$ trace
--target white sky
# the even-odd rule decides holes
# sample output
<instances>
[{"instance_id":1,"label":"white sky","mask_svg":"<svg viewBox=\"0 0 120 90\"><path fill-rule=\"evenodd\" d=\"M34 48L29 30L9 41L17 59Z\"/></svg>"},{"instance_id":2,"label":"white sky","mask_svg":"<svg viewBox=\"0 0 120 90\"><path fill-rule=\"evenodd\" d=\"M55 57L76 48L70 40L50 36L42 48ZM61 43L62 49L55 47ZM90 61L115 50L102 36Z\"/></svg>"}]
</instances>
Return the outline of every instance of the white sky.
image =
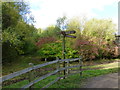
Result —
<instances>
[{"instance_id":1,"label":"white sky","mask_svg":"<svg viewBox=\"0 0 120 90\"><path fill-rule=\"evenodd\" d=\"M112 19L114 23L118 24L118 1L120 0L30 0L29 5L30 3L31 11L35 19L36 23L35 22L35 27L40 28L44 28L50 25L55 24L56 24L56 21L58 17L63 17L61 16L65 15L69 18L73 17L74 16L85 16L90 19L91 18L107 18L105 19L110 18Z\"/></svg>"}]
</instances>

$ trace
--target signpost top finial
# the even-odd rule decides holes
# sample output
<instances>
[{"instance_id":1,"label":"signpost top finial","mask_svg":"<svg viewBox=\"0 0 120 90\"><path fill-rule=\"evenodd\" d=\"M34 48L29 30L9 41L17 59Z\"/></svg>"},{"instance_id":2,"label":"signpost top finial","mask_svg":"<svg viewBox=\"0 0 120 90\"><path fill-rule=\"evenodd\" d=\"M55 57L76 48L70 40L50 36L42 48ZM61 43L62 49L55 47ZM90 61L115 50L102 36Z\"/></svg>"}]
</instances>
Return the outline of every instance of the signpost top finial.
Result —
<instances>
[{"instance_id":1,"label":"signpost top finial","mask_svg":"<svg viewBox=\"0 0 120 90\"><path fill-rule=\"evenodd\" d=\"M73 34L77 32L73 30L74 31L61 31L61 34L65 36L66 37L76 38L76 36L70 35L67 34Z\"/></svg>"}]
</instances>

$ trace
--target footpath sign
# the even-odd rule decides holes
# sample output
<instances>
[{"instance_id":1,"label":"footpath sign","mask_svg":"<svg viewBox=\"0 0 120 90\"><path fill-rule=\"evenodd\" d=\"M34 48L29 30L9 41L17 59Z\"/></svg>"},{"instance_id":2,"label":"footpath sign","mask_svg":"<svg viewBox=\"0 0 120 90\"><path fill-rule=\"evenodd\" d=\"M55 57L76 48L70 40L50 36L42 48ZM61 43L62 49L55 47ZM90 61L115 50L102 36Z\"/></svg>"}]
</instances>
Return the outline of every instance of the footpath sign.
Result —
<instances>
[{"instance_id":1,"label":"footpath sign","mask_svg":"<svg viewBox=\"0 0 120 90\"><path fill-rule=\"evenodd\" d=\"M75 34L77 32L73 30L74 31L62 31L59 33L63 35L63 59L65 59L65 37L76 38L76 36L70 35L68 34ZM63 67L65 67L65 61L63 64ZM64 74L65 76L66 72L64 69ZM68 71L68 70L67 69L67 71ZM65 78L64 77L64 79L65 79Z\"/></svg>"},{"instance_id":2,"label":"footpath sign","mask_svg":"<svg viewBox=\"0 0 120 90\"><path fill-rule=\"evenodd\" d=\"M67 35L64 37L76 38L76 36L71 35Z\"/></svg>"},{"instance_id":3,"label":"footpath sign","mask_svg":"<svg viewBox=\"0 0 120 90\"><path fill-rule=\"evenodd\" d=\"M65 37L76 38L76 36L70 35L68 34L73 34L77 32L75 31L61 31L61 34Z\"/></svg>"},{"instance_id":4,"label":"footpath sign","mask_svg":"<svg viewBox=\"0 0 120 90\"><path fill-rule=\"evenodd\" d=\"M65 34L72 34L76 33L76 31L66 31Z\"/></svg>"}]
</instances>

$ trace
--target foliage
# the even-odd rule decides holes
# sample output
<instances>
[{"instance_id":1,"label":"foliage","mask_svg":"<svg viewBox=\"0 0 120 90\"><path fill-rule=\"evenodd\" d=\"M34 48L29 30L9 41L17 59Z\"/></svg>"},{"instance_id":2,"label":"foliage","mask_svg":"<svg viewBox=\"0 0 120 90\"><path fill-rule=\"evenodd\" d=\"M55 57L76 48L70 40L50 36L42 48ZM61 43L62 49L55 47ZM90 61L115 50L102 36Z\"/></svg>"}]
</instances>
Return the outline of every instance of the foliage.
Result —
<instances>
[{"instance_id":1,"label":"foliage","mask_svg":"<svg viewBox=\"0 0 120 90\"><path fill-rule=\"evenodd\" d=\"M27 41L24 43L24 47L22 49L24 53L25 56L25 54L29 55L33 55L37 50L37 48L34 41Z\"/></svg>"},{"instance_id":2,"label":"foliage","mask_svg":"<svg viewBox=\"0 0 120 90\"><path fill-rule=\"evenodd\" d=\"M89 59L95 59L95 58L98 54L98 49L97 45L93 44L94 43L86 39L88 38L81 36L78 36L80 37L76 39L74 46L75 49L79 50L79 54L82 55L82 56L84 60Z\"/></svg>"},{"instance_id":3,"label":"foliage","mask_svg":"<svg viewBox=\"0 0 120 90\"><path fill-rule=\"evenodd\" d=\"M93 43L99 41L97 39L93 41L91 41L88 37L84 36L79 36L76 40L74 46L75 49L78 50L79 50L79 54L83 56L84 60L90 60L98 58L111 58L115 56L114 51L114 46L115 48L114 44L111 43L110 45L109 43L104 41L105 42L102 42L101 46L96 44L97 43Z\"/></svg>"},{"instance_id":4,"label":"foliage","mask_svg":"<svg viewBox=\"0 0 120 90\"><path fill-rule=\"evenodd\" d=\"M63 30L67 28L65 27L67 24L67 17L65 16L62 17L60 17L55 21L57 22L56 25L59 29Z\"/></svg>"},{"instance_id":5,"label":"foliage","mask_svg":"<svg viewBox=\"0 0 120 90\"><path fill-rule=\"evenodd\" d=\"M68 32L69 31L73 30L76 31L76 34L74 35L78 34L76 35L81 34L81 31L80 26L81 28L80 19L77 17L75 17L71 19L68 21L67 28Z\"/></svg>"},{"instance_id":6,"label":"foliage","mask_svg":"<svg viewBox=\"0 0 120 90\"><path fill-rule=\"evenodd\" d=\"M2 28L3 30L9 28L7 27L12 27L16 26L19 21L24 21L26 23L31 23L31 25L34 21L34 20L31 14L30 13L30 9L28 5L26 4L28 3L20 2L2 2ZM27 15L28 14L30 15Z\"/></svg>"},{"instance_id":7,"label":"foliage","mask_svg":"<svg viewBox=\"0 0 120 90\"><path fill-rule=\"evenodd\" d=\"M112 21L108 19L109 20L105 19L99 19L101 20L97 19L92 19L90 20L85 23L83 33L82 31L83 35L84 35L88 36L92 38L97 37L95 38L100 38L101 40L100 39L98 43L101 43L102 40L110 40L110 41L114 40L114 33L116 32L115 25L115 23L114 25Z\"/></svg>"},{"instance_id":8,"label":"foliage","mask_svg":"<svg viewBox=\"0 0 120 90\"><path fill-rule=\"evenodd\" d=\"M22 18L24 17L21 15L25 15L29 13L28 6L27 7L26 3L21 3L23 2L19 3L11 2L10 3L6 2L3 2L2 7L3 11L2 9L3 12L2 17L3 21L2 19L3 38L3 43L8 41L13 45L18 45L24 41L22 40L26 40L25 39L32 36L33 34L34 32L35 34L35 29L33 25L30 25L28 24L24 21L22 20L26 17Z\"/></svg>"},{"instance_id":9,"label":"foliage","mask_svg":"<svg viewBox=\"0 0 120 90\"><path fill-rule=\"evenodd\" d=\"M32 40L33 39L35 38L31 38L32 36L34 36L35 32L36 29L32 26L30 26L24 23L24 22L20 22L13 28L10 27L3 31L3 43L4 43L9 41L10 43L10 45L14 46L17 51L21 54L25 53L23 51L24 46L26 42L30 42L34 41ZM30 38L32 39L31 40L30 39Z\"/></svg>"},{"instance_id":10,"label":"foliage","mask_svg":"<svg viewBox=\"0 0 120 90\"><path fill-rule=\"evenodd\" d=\"M39 49L37 53L41 56L40 57L44 58L55 57L61 57L62 53L62 48L60 43L50 43L48 44L44 44L44 47L40 48L42 49Z\"/></svg>"},{"instance_id":11,"label":"foliage","mask_svg":"<svg viewBox=\"0 0 120 90\"><path fill-rule=\"evenodd\" d=\"M39 38L38 42L36 44L38 47L42 47L42 45L49 43L55 42L57 40L53 37L42 37L44 38Z\"/></svg>"},{"instance_id":12,"label":"foliage","mask_svg":"<svg viewBox=\"0 0 120 90\"><path fill-rule=\"evenodd\" d=\"M60 31L61 31L59 27L52 25L50 26L48 26L45 30L40 33L40 37L53 37L53 36L57 39L59 39L60 35Z\"/></svg>"},{"instance_id":13,"label":"foliage","mask_svg":"<svg viewBox=\"0 0 120 90\"><path fill-rule=\"evenodd\" d=\"M29 42L33 44L36 38L35 36L37 36L34 34L37 34L36 30L32 23L34 22L34 21L30 13L29 7L28 7L27 3L21 2L3 2L2 5L2 31L3 29L2 36L3 36L2 43L4 48L5 46L9 47L3 49L3 58L4 58L6 54L6 57L9 57L9 53L6 53L7 50L8 52L8 49L9 48L9 51L9 52L13 54L12 55L10 58L6 58L8 59L12 58L16 54L12 53L12 52L15 51L17 55L22 54L24 54L29 52L30 54L31 50L27 51L23 50L26 46L25 46L27 42ZM29 43L27 47L28 47L30 50L29 45ZM30 14L27 16L25 15ZM26 50L28 50L27 48ZM31 38L32 37L34 38Z\"/></svg>"},{"instance_id":14,"label":"foliage","mask_svg":"<svg viewBox=\"0 0 120 90\"><path fill-rule=\"evenodd\" d=\"M2 28L3 30L6 29L11 26L12 27L16 26L16 25L19 20L20 18L21 20L21 15L20 17L19 12L17 9L18 9L18 5L15 5L15 3L9 2L10 3L4 2L2 4ZM14 7L15 7L15 8L14 9Z\"/></svg>"},{"instance_id":15,"label":"foliage","mask_svg":"<svg viewBox=\"0 0 120 90\"><path fill-rule=\"evenodd\" d=\"M115 39L114 34L116 30L115 25L111 20L107 19L92 19L88 20L84 17L75 17L68 20L66 16L60 17L56 20L56 25L51 25L49 26L44 30L40 28L36 29L33 24L35 22L33 17L31 14L30 9L27 3L21 2L3 2L2 5L2 27L3 31L2 33L3 39L2 41L3 47L7 47L3 49L3 58L6 56L12 55L13 57L19 55L28 55L37 53L40 57L47 58L54 57L58 57L62 58L62 39L60 34L61 30L69 31L74 30L77 32L74 35L78 38L74 39L70 39L66 38L66 58L75 58L81 55L83 56L84 60L90 59L90 60L98 58L111 58L115 56L114 51L115 53L114 47L116 46L112 43ZM5 52L9 50L11 52ZM18 54L12 54L14 53L12 52L16 53Z\"/></svg>"},{"instance_id":16,"label":"foliage","mask_svg":"<svg viewBox=\"0 0 120 90\"><path fill-rule=\"evenodd\" d=\"M115 24L113 24L111 20L107 20L101 19L102 20L94 19L93 19L86 21L83 19L84 23L81 23L79 19L80 18L74 18L70 20L68 24L68 30L75 30L77 32L76 37L77 35L77 39L75 40L70 40L75 43L73 45L76 50L79 50L79 54L83 56L85 60L89 59L91 60L97 58L111 58L115 56L114 51L115 44L114 46L113 41L115 39L114 34L116 30L115 28ZM83 26L83 31L82 29Z\"/></svg>"},{"instance_id":17,"label":"foliage","mask_svg":"<svg viewBox=\"0 0 120 90\"><path fill-rule=\"evenodd\" d=\"M3 65L7 63L5 62L9 63L15 60L18 56L17 54L18 54L16 50L15 50L13 46L9 46L8 42L7 44L5 43L3 43L2 46L2 63Z\"/></svg>"},{"instance_id":18,"label":"foliage","mask_svg":"<svg viewBox=\"0 0 120 90\"><path fill-rule=\"evenodd\" d=\"M57 42L46 44L45 43L43 48L42 46L41 50L40 48L37 53L39 54L37 55L41 55L39 56L43 58L56 57L63 58L62 53L63 49L62 51L62 42L60 41L55 41ZM74 58L78 57L77 52L79 51L75 50L71 49L73 48L67 47L66 48L66 55L65 53L67 59L68 58Z\"/></svg>"}]
</instances>

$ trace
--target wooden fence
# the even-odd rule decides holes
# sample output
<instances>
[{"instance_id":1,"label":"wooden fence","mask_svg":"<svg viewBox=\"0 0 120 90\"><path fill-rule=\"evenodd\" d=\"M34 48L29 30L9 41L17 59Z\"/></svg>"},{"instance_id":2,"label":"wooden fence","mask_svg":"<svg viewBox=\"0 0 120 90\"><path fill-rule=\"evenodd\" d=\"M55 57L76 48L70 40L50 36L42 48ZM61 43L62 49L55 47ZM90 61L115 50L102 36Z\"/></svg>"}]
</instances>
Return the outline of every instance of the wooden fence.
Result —
<instances>
[{"instance_id":1,"label":"wooden fence","mask_svg":"<svg viewBox=\"0 0 120 90\"><path fill-rule=\"evenodd\" d=\"M76 74L74 73L69 74L71 73L69 73L69 69L77 67L79 67L79 71L76 72L81 74L79 75L82 75L82 70L81 72L82 66L82 59L80 56L79 58L71 59L64 59L60 60L58 57L57 60L56 60L49 62L41 64L34 66L34 65L31 67L18 71L2 77L0 77L0 83L1 83L7 80L15 77L26 73L30 71L34 71L36 69L46 66L51 64L55 64L56 62L57 65L56 70L52 72L42 76L35 80L33 80L34 75L33 72L30 72L30 76L28 77L30 77L29 84L26 85L20 88L24 89L27 88L32 88L34 84L48 77L57 73L58 73L59 78L58 76L57 79L51 82L44 87L42 88L47 88L51 85L53 84L62 78L64 78L68 76L69 75ZM79 61L79 65L76 65L70 66L69 62L76 61L78 60ZM65 75L61 77L60 76L60 71L62 71L65 70L67 71L66 75ZM61 63L62 63L65 62L67 63L66 67L62 67L61 69L60 64Z\"/></svg>"}]
</instances>

